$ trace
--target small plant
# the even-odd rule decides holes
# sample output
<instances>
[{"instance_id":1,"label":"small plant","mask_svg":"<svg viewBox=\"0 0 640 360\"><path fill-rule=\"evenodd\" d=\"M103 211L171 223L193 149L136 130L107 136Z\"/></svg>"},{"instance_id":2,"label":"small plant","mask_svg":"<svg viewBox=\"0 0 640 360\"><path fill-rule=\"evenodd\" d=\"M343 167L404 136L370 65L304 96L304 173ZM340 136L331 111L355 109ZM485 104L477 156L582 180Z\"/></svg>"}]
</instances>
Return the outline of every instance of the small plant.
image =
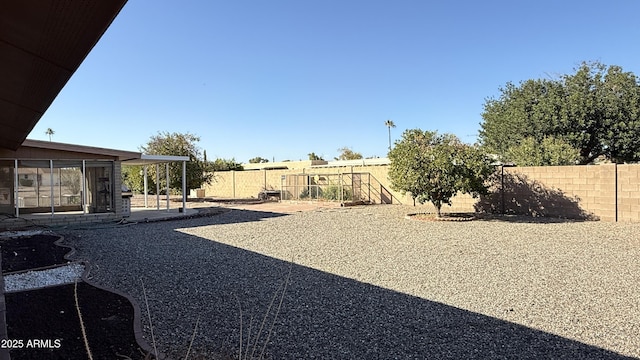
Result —
<instances>
[{"instance_id":1,"label":"small plant","mask_svg":"<svg viewBox=\"0 0 640 360\"><path fill-rule=\"evenodd\" d=\"M324 189L322 197L326 200L336 201L343 200L341 201L348 200L352 200L352 192L350 188L345 187L341 187L337 185L330 185Z\"/></svg>"},{"instance_id":2,"label":"small plant","mask_svg":"<svg viewBox=\"0 0 640 360\"><path fill-rule=\"evenodd\" d=\"M75 305L80 323L80 325L82 336L87 354L89 360L93 359L92 353L90 348L87 336L84 322L82 316L79 303L77 289L77 281L75 281L74 286L74 295Z\"/></svg>"},{"instance_id":3,"label":"small plant","mask_svg":"<svg viewBox=\"0 0 640 360\"><path fill-rule=\"evenodd\" d=\"M146 307L149 321L150 333L151 331L152 344L154 351L154 355L157 360L158 356L158 352L152 326L151 315L145 287L142 278L140 278L141 283Z\"/></svg>"},{"instance_id":4,"label":"small plant","mask_svg":"<svg viewBox=\"0 0 640 360\"><path fill-rule=\"evenodd\" d=\"M263 359L265 354L266 347L269 341L283 302L284 296L289 283L292 271L292 262L288 274L284 281L278 286L278 288L272 297L271 301L264 315L260 326L254 340L251 336L253 321L253 317L250 319L246 341L246 346L244 345L242 321L243 316L240 301L236 296L237 304L238 302L240 321L240 330L239 349L238 360L244 360ZM269 316L277 298L280 293L280 298L267 333L262 343L263 344L258 355L256 352L261 341L261 337ZM257 354L257 358L253 356ZM253 339L253 346L251 344ZM243 345L244 349L244 354L243 351Z\"/></svg>"},{"instance_id":5,"label":"small plant","mask_svg":"<svg viewBox=\"0 0 640 360\"><path fill-rule=\"evenodd\" d=\"M33 185L33 180L31 179L24 179L20 178L19 181L20 186L28 187L32 187Z\"/></svg>"},{"instance_id":6,"label":"small plant","mask_svg":"<svg viewBox=\"0 0 640 360\"><path fill-rule=\"evenodd\" d=\"M299 198L302 199L316 199L323 198L323 190L318 186L312 186L308 188L306 188L300 193Z\"/></svg>"}]
</instances>

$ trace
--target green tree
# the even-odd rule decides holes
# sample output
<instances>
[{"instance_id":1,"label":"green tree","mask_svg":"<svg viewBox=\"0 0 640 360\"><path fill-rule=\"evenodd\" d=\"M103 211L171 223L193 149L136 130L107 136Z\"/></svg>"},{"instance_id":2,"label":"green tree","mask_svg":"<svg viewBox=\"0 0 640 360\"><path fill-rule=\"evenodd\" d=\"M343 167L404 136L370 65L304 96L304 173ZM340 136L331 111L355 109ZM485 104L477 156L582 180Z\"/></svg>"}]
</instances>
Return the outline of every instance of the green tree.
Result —
<instances>
[{"instance_id":1,"label":"green tree","mask_svg":"<svg viewBox=\"0 0 640 360\"><path fill-rule=\"evenodd\" d=\"M144 189L143 166L135 165L136 166L131 166L122 166L122 180L125 185L132 191L136 193L143 193ZM148 179L153 185L148 189L150 194L155 194L156 187L155 186L155 177L152 179Z\"/></svg>"},{"instance_id":2,"label":"green tree","mask_svg":"<svg viewBox=\"0 0 640 360\"><path fill-rule=\"evenodd\" d=\"M213 174L207 171L208 164L203 161L201 150L196 144L201 140L198 136L188 133L176 133L162 132L152 136L146 145L139 147L144 154L161 155L188 156L189 160L186 164L186 178L187 182L186 186L188 195L190 189L200 188L204 184L210 184L213 179ZM177 193L181 193L182 189L182 162L169 163L170 172L169 183L169 188L173 190ZM148 174L149 188L155 187L155 165L148 168ZM159 177L160 187L162 188L166 187L166 183L163 168Z\"/></svg>"},{"instance_id":3,"label":"green tree","mask_svg":"<svg viewBox=\"0 0 640 360\"><path fill-rule=\"evenodd\" d=\"M421 203L428 201L435 206L438 218L441 216L441 209L443 204L451 205L451 198L460 192L470 194L474 197L487 193L486 180L493 170L489 160L479 148L462 143L457 137L451 134L445 134L441 135L434 131L423 131L418 129L404 131L401 141L397 141L389 153L390 163L388 175L394 190L399 191L403 194L410 193L413 199Z\"/></svg>"},{"instance_id":4,"label":"green tree","mask_svg":"<svg viewBox=\"0 0 640 360\"><path fill-rule=\"evenodd\" d=\"M351 149L347 147L343 147L337 150L341 153L338 157L334 158L336 160L354 160L363 159L363 157L361 153L355 152Z\"/></svg>"},{"instance_id":5,"label":"green tree","mask_svg":"<svg viewBox=\"0 0 640 360\"><path fill-rule=\"evenodd\" d=\"M241 163L237 162L234 158L228 159L224 159L218 158L209 164L208 171L223 171L238 170L236 171L244 170Z\"/></svg>"},{"instance_id":6,"label":"green tree","mask_svg":"<svg viewBox=\"0 0 640 360\"><path fill-rule=\"evenodd\" d=\"M388 134L389 146L389 150L391 150L391 145L392 147L391 140L391 128L395 128L396 127L395 123L391 120L386 120L384 124L388 127Z\"/></svg>"},{"instance_id":7,"label":"green tree","mask_svg":"<svg viewBox=\"0 0 640 360\"><path fill-rule=\"evenodd\" d=\"M508 149L506 156L507 162L512 162L520 166L548 166L575 165L580 160L580 152L565 141L551 136L547 136L540 143L534 137L528 137L522 140L519 144Z\"/></svg>"},{"instance_id":8,"label":"green tree","mask_svg":"<svg viewBox=\"0 0 640 360\"><path fill-rule=\"evenodd\" d=\"M480 133L480 141L487 151L494 153L505 159L511 149L518 146L522 140L531 137L539 144L548 136L565 142L580 152L579 164L588 164L598 157L603 156L615 162L631 162L640 160L640 142L636 141L640 133L640 85L636 76L630 72L624 72L621 67L585 62L573 74L560 76L558 79L528 80L517 86L511 83L500 89L501 97L486 99Z\"/></svg>"},{"instance_id":9,"label":"green tree","mask_svg":"<svg viewBox=\"0 0 640 360\"><path fill-rule=\"evenodd\" d=\"M260 157L255 157L250 159L249 158L249 163L268 163L269 161L270 160Z\"/></svg>"},{"instance_id":10,"label":"green tree","mask_svg":"<svg viewBox=\"0 0 640 360\"><path fill-rule=\"evenodd\" d=\"M308 156L309 160L324 160L321 156L317 155L313 152L309 153Z\"/></svg>"}]
</instances>

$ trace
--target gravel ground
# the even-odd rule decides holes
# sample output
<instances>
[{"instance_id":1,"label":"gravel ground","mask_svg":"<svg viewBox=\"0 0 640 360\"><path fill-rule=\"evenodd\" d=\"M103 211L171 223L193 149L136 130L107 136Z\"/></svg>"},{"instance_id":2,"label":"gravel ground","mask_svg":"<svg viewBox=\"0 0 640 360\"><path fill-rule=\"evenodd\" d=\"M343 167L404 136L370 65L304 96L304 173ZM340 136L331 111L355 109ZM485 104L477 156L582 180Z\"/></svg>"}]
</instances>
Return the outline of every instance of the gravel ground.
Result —
<instances>
[{"instance_id":1,"label":"gravel ground","mask_svg":"<svg viewBox=\"0 0 640 360\"><path fill-rule=\"evenodd\" d=\"M4 288L5 292L10 292L28 290L57 285L68 284L79 281L85 268L82 264L75 263L67 265L64 265L49 269L36 271L28 271L23 273L7 275L4 278Z\"/></svg>"},{"instance_id":2,"label":"gravel ground","mask_svg":"<svg viewBox=\"0 0 640 360\"><path fill-rule=\"evenodd\" d=\"M232 210L213 217L76 231L64 235L77 249L76 259L89 260L92 280L131 294L142 306L146 336L151 341L143 293L144 285L151 311L153 331L159 348L171 358L183 357L197 322L194 351L210 356L215 352L238 354L254 348L257 356L264 345L267 359L341 359L582 358L605 359L640 358L640 224L620 224L597 222L531 222L524 218L462 222L426 222L404 219L404 214L416 211L411 206L373 206L316 210L285 215L268 212ZM272 320L286 286L277 320ZM272 322L274 329L265 343ZM258 332L267 313L264 329Z\"/></svg>"}]
</instances>

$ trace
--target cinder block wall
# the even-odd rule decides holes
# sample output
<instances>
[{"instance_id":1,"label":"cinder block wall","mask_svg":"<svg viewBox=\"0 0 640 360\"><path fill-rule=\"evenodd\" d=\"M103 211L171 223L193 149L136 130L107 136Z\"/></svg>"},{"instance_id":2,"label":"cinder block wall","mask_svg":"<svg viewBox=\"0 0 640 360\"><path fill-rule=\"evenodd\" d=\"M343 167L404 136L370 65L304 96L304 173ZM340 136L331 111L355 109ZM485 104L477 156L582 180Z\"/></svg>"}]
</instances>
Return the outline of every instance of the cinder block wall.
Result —
<instances>
[{"instance_id":1,"label":"cinder block wall","mask_svg":"<svg viewBox=\"0 0 640 360\"><path fill-rule=\"evenodd\" d=\"M616 197L615 176L615 165L579 166L557 166L505 168L504 188L505 207L507 212L537 216L548 216L574 218L595 218L607 221L615 221L615 201Z\"/></svg>"},{"instance_id":2,"label":"cinder block wall","mask_svg":"<svg viewBox=\"0 0 640 360\"><path fill-rule=\"evenodd\" d=\"M211 184L205 186L205 196L213 197L226 198L234 198L234 181L235 171L226 171L222 172L214 172L214 178Z\"/></svg>"},{"instance_id":3,"label":"cinder block wall","mask_svg":"<svg viewBox=\"0 0 640 360\"><path fill-rule=\"evenodd\" d=\"M623 222L640 222L640 165L618 165L618 221Z\"/></svg>"},{"instance_id":4,"label":"cinder block wall","mask_svg":"<svg viewBox=\"0 0 640 360\"><path fill-rule=\"evenodd\" d=\"M281 175L298 174L302 171L292 170L248 170L246 171L230 171L216 172L214 181L210 184L205 186L205 196L211 196L221 198L257 198L259 192L266 188L277 190L281 188Z\"/></svg>"},{"instance_id":5,"label":"cinder block wall","mask_svg":"<svg viewBox=\"0 0 640 360\"><path fill-rule=\"evenodd\" d=\"M628 165L604 164L589 166L526 167L504 168L504 178L500 167L492 178L491 194L475 199L468 195L457 195L452 200L452 206L443 206L444 212L463 212L484 211L498 213L502 212L525 215L599 219L605 221L640 222L640 164ZM280 189L282 175L307 174L371 173L394 197L394 201L398 200L403 204L412 205L413 201L411 197L392 190L388 176L388 166L358 166L337 168L312 168L301 170L272 170L216 172L216 181L205 188L206 196L225 198L255 198L262 189ZM417 205L416 212L431 212L436 211L431 204Z\"/></svg>"},{"instance_id":6,"label":"cinder block wall","mask_svg":"<svg viewBox=\"0 0 640 360\"><path fill-rule=\"evenodd\" d=\"M387 175L388 166L371 166L338 167L332 168L312 168L300 170L259 170L215 172L215 182L204 187L206 196L211 196L219 198L256 198L259 192L264 188L277 190L281 188L282 176L301 174L329 174L362 173L369 173L376 179L392 194L394 203L398 201L402 204L413 204L412 198L408 195L404 195L392 189ZM443 211L460 212L474 212L474 205L478 199L474 199L468 195L459 195L454 198L451 207L447 206L443 207ZM416 204L416 212L434 212L435 208L429 203L424 205Z\"/></svg>"}]
</instances>

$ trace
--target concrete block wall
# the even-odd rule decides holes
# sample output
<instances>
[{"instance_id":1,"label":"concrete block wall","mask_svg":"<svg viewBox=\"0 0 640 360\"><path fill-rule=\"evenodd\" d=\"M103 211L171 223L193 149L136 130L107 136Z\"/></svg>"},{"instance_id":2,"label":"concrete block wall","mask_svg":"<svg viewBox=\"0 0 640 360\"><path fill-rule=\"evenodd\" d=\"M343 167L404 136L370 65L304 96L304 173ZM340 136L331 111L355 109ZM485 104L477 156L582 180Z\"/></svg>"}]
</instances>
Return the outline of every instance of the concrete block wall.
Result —
<instances>
[{"instance_id":1,"label":"concrete block wall","mask_svg":"<svg viewBox=\"0 0 640 360\"><path fill-rule=\"evenodd\" d=\"M617 169L618 187L617 185L618 197L618 221L623 222L640 222L640 165L618 165Z\"/></svg>"},{"instance_id":2,"label":"concrete block wall","mask_svg":"<svg viewBox=\"0 0 640 360\"><path fill-rule=\"evenodd\" d=\"M259 192L264 189L265 183L264 177L265 175L265 170L259 170L257 171L234 171L235 181L235 185L236 197L243 198L248 198L252 197L257 198Z\"/></svg>"},{"instance_id":3,"label":"concrete block wall","mask_svg":"<svg viewBox=\"0 0 640 360\"><path fill-rule=\"evenodd\" d=\"M452 206L445 205L442 210L446 212L472 212L477 210L498 213L502 212L538 216L597 219L604 221L640 222L640 164L626 165L605 164L588 166L528 167L504 168L504 179L500 167L493 177L489 195L476 198L466 195L455 196L452 200ZM394 197L394 201L398 200L403 204L412 205L413 201L411 197L392 190L388 176L388 166L382 165L367 166L311 168L300 170L272 170L216 172L217 181L205 188L205 195L223 198L255 198L263 188L280 189L282 175L306 174L371 173ZM431 212L436 211L431 204L417 205L416 212ZM504 191L501 189L504 180Z\"/></svg>"},{"instance_id":4,"label":"concrete block wall","mask_svg":"<svg viewBox=\"0 0 640 360\"><path fill-rule=\"evenodd\" d=\"M246 171L233 171L215 172L215 179L211 184L204 186L205 192L205 196L211 196L221 198L257 198L259 192L266 188L267 189L279 190L281 187L281 175L287 175L300 174L304 171L298 170L248 170Z\"/></svg>"},{"instance_id":5,"label":"concrete block wall","mask_svg":"<svg viewBox=\"0 0 640 360\"><path fill-rule=\"evenodd\" d=\"M226 171L222 172L214 172L214 178L211 184L204 186L205 196L223 198L236 198L235 193L234 179L235 175L235 171Z\"/></svg>"},{"instance_id":6,"label":"concrete block wall","mask_svg":"<svg viewBox=\"0 0 640 360\"><path fill-rule=\"evenodd\" d=\"M606 221L615 221L615 201L616 197L615 184L615 164L589 166L557 166L505 168L505 186L504 195L506 212L536 216L548 216L574 218L598 219Z\"/></svg>"}]
</instances>

